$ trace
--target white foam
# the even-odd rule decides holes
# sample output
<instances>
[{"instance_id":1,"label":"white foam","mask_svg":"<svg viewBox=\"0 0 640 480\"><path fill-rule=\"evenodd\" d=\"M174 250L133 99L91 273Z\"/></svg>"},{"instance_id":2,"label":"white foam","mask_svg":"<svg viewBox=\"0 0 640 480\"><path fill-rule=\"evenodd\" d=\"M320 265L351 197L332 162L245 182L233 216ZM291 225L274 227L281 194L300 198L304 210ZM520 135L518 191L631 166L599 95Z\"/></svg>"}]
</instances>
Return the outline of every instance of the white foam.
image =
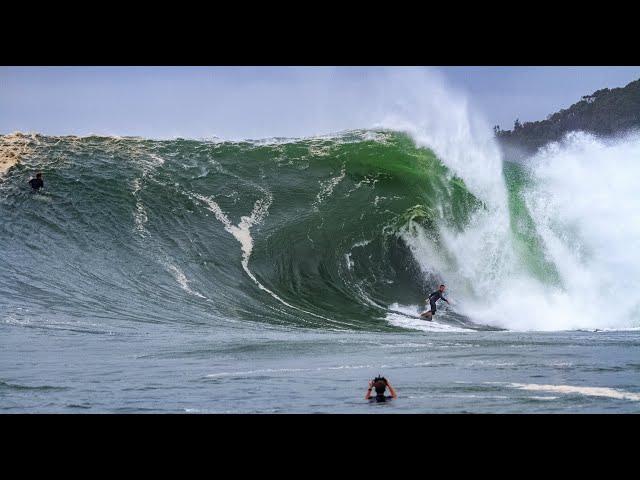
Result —
<instances>
[{"instance_id":1,"label":"white foam","mask_svg":"<svg viewBox=\"0 0 640 480\"><path fill-rule=\"evenodd\" d=\"M325 181L320 181L321 190L317 195L315 201L312 206L314 210L317 210L319 206L326 198L330 197L333 192L334 188L344 179L346 174L345 166L344 163L338 176L336 176L329 179Z\"/></svg>"},{"instance_id":2,"label":"white foam","mask_svg":"<svg viewBox=\"0 0 640 480\"><path fill-rule=\"evenodd\" d=\"M177 266L172 264L168 264L167 268L171 273L174 277L182 289L188 293L201 298L205 299L206 297L200 293L191 289L189 285L189 281L186 276Z\"/></svg>"},{"instance_id":3,"label":"white foam","mask_svg":"<svg viewBox=\"0 0 640 480\"><path fill-rule=\"evenodd\" d=\"M311 155L315 157L324 157L330 155L333 146L329 143L321 142L313 142L309 145L308 150Z\"/></svg>"},{"instance_id":4,"label":"white foam","mask_svg":"<svg viewBox=\"0 0 640 480\"><path fill-rule=\"evenodd\" d=\"M433 265L455 287L460 299L459 311L471 317L514 330L635 329L640 322L640 258L632 246L640 245L640 198L637 194L640 171L636 159L640 157L640 138L636 135L609 142L599 140L590 135L573 133L560 143L551 144L528 162L530 178L525 200L541 242L541 253L556 268L560 284L554 285L540 280L531 275L513 248L508 218L491 211L477 217L481 222L472 223L462 233L452 232L441 226L440 231L448 252L456 262L447 262L433 245L416 235L410 238L417 256L427 267ZM480 292L496 292L488 296Z\"/></svg>"},{"instance_id":5,"label":"white foam","mask_svg":"<svg viewBox=\"0 0 640 480\"><path fill-rule=\"evenodd\" d=\"M363 247L371 243L371 240L364 240L359 242L358 242L353 245L352 248Z\"/></svg>"},{"instance_id":6,"label":"white foam","mask_svg":"<svg viewBox=\"0 0 640 480\"><path fill-rule=\"evenodd\" d=\"M206 375L207 378L212 378L230 376L240 376L260 374L269 373L280 373L297 372L310 371L313 369L287 368L281 368L279 369L261 369L244 371L224 372L220 372Z\"/></svg>"},{"instance_id":7,"label":"white foam","mask_svg":"<svg viewBox=\"0 0 640 480\"><path fill-rule=\"evenodd\" d=\"M148 235L145 225L148 221L148 217L146 209L143 204L139 194L142 189L142 181L146 179L149 175L153 173L157 167L161 166L165 163L165 159L155 154L146 152L142 150L134 149L137 160L142 167L142 176L134 179L132 194L136 200L136 209L133 214L134 218L135 228L139 235L143 237Z\"/></svg>"},{"instance_id":8,"label":"white foam","mask_svg":"<svg viewBox=\"0 0 640 480\"><path fill-rule=\"evenodd\" d=\"M632 328L640 325L640 259L634 246L640 246L640 199L637 188L640 178L640 135L633 135L615 141L605 142L583 133L569 134L562 144L553 144L531 160L532 186L526 193L527 204L546 249L562 280L563 309L574 318L563 323L570 328Z\"/></svg>"},{"instance_id":9,"label":"white foam","mask_svg":"<svg viewBox=\"0 0 640 480\"><path fill-rule=\"evenodd\" d=\"M141 200L138 195L138 193L141 189L141 178L137 178L133 180L133 189L132 194L136 199L136 209L134 212L134 218L135 228L138 233L142 236L146 236L148 233L145 226L148 220L147 212Z\"/></svg>"},{"instance_id":10,"label":"white foam","mask_svg":"<svg viewBox=\"0 0 640 480\"><path fill-rule=\"evenodd\" d=\"M370 240L363 240L365 241L360 241L355 243L351 248L349 252L345 254L345 257L347 268L352 271L355 264L352 258L352 251L354 248L358 248L363 247L367 245L372 241ZM376 306L377 306L374 302L369 302L371 303Z\"/></svg>"},{"instance_id":11,"label":"white foam","mask_svg":"<svg viewBox=\"0 0 640 480\"><path fill-rule=\"evenodd\" d=\"M602 387L587 387L563 385L524 384L520 383L510 383L508 386L519 389L530 391L538 391L567 394L579 394L588 396L605 397L624 400L640 401L640 393L634 393L612 388Z\"/></svg>"},{"instance_id":12,"label":"white foam","mask_svg":"<svg viewBox=\"0 0 640 480\"><path fill-rule=\"evenodd\" d=\"M311 368L280 368L272 369L272 368L230 372L219 372L206 375L207 378L211 378L231 376L247 376L268 373L281 373L306 372L332 370L356 369L373 368L373 365L339 365L333 366ZM385 367L389 367L387 366L380 366L380 368Z\"/></svg>"},{"instance_id":13,"label":"white foam","mask_svg":"<svg viewBox=\"0 0 640 480\"><path fill-rule=\"evenodd\" d=\"M400 312L406 312L406 314L392 312L388 312L385 318L386 321L395 326L403 328L423 331L428 332L465 332L469 330L452 326L440 322L436 320L429 321L416 318L412 318L417 315L414 307L404 306L395 304L389 307ZM412 315L410 317L406 315Z\"/></svg>"},{"instance_id":14,"label":"white foam","mask_svg":"<svg viewBox=\"0 0 640 480\"><path fill-rule=\"evenodd\" d=\"M354 263L351 257L351 252L344 254L345 258L347 267L349 270L352 270L355 264Z\"/></svg>"}]
</instances>

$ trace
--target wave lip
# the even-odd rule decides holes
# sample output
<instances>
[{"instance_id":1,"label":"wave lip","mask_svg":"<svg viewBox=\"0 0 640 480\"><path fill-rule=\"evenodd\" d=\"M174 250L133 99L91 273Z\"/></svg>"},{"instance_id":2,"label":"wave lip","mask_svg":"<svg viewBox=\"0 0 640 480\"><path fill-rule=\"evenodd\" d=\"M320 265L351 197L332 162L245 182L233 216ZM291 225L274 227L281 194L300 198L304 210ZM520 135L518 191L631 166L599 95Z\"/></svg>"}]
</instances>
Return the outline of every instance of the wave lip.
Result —
<instances>
[{"instance_id":1,"label":"wave lip","mask_svg":"<svg viewBox=\"0 0 640 480\"><path fill-rule=\"evenodd\" d=\"M7 173L10 169L20 162L22 158L32 153L29 142L30 138L31 137L18 133L7 135L0 135L0 177Z\"/></svg>"}]
</instances>

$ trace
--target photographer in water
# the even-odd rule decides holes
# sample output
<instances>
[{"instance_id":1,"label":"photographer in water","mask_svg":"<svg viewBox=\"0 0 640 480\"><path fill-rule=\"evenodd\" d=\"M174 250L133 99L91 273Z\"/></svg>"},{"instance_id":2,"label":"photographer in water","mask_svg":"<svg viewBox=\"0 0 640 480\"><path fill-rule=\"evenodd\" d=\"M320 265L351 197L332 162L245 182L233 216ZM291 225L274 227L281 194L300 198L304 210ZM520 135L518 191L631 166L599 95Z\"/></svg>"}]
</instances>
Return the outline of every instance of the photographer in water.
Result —
<instances>
[{"instance_id":1,"label":"photographer in water","mask_svg":"<svg viewBox=\"0 0 640 480\"><path fill-rule=\"evenodd\" d=\"M379 376L368 382L370 383L365 396L365 400L369 400L371 402L385 402L393 399L397 399L397 395L394 389L390 384L388 380L384 377ZM385 396L385 391L387 387L392 395L388 396ZM376 395L372 399L372 390L375 389Z\"/></svg>"}]
</instances>

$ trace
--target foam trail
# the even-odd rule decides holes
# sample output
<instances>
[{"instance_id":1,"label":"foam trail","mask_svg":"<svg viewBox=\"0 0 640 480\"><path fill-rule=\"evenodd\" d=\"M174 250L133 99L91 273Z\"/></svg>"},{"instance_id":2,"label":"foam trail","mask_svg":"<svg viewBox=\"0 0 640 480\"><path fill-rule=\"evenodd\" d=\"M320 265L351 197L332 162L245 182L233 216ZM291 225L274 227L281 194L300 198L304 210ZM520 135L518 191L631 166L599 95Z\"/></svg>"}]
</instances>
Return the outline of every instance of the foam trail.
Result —
<instances>
[{"instance_id":1,"label":"foam trail","mask_svg":"<svg viewBox=\"0 0 640 480\"><path fill-rule=\"evenodd\" d=\"M436 331L443 332L464 332L469 330L457 327L441 323L437 321L429 321L422 319L415 318L417 315L415 308L410 306L394 304L389 307L392 311L387 313L386 320L391 324L403 328L428 332L432 332Z\"/></svg>"},{"instance_id":2,"label":"foam trail","mask_svg":"<svg viewBox=\"0 0 640 480\"><path fill-rule=\"evenodd\" d=\"M135 227L138 233L143 237L148 235L145 225L148 220L147 212L140 198L139 194L143 187L143 182L159 167L165 164L165 159L153 153L147 153L140 149L134 149L134 153L136 153L139 163L142 168L142 176L133 180L133 187L132 194L136 200L136 210L134 216Z\"/></svg>"},{"instance_id":3,"label":"foam trail","mask_svg":"<svg viewBox=\"0 0 640 480\"><path fill-rule=\"evenodd\" d=\"M143 238L151 236L146 227L148 220L147 211L140 197L140 193L143 187L143 183L148 177L154 173L157 168L162 166L165 162L164 158L152 153L147 153L142 150L135 149L133 151L139 155L139 163L142 168L142 176L134 179L132 194L136 198L135 210L133 214L136 232ZM207 299L204 295L190 288L188 279L181 269L170 261L169 255L165 254L166 259L160 262L164 267L174 278L179 285L185 292L203 299Z\"/></svg>"},{"instance_id":4,"label":"foam trail","mask_svg":"<svg viewBox=\"0 0 640 480\"><path fill-rule=\"evenodd\" d=\"M249 260L253 247L253 240L250 233L251 227L262 222L263 218L268 214L268 209L272 202L272 196L266 191L267 195L265 199L258 199L255 203L252 213L248 216L242 216L240 222L237 226L233 224L215 201L209 197L198 194L190 194L189 196L197 199L206 204L208 209L213 212L217 220L223 224L226 231L232 234L241 245L242 255L241 265L245 272L260 289L266 292L281 303L288 307L328 321L332 323L336 323L335 321L320 315L302 309L287 302L272 291L260 283L250 270L248 266ZM348 325L348 323L342 322L342 324Z\"/></svg>"},{"instance_id":5,"label":"foam trail","mask_svg":"<svg viewBox=\"0 0 640 480\"><path fill-rule=\"evenodd\" d=\"M334 366L310 368L279 368L275 369L271 368L246 371L226 372L222 372L207 374L205 378L212 378L230 376L245 376L268 373L282 373L305 372L313 372L329 370L344 370L357 369L372 368L372 365L337 365L339 366Z\"/></svg>"},{"instance_id":6,"label":"foam trail","mask_svg":"<svg viewBox=\"0 0 640 480\"><path fill-rule=\"evenodd\" d=\"M586 387L563 385L524 384L518 383L512 383L507 386L519 389L531 391L537 391L557 393L568 394L579 394L587 396L605 397L622 400L640 401L640 394L606 387Z\"/></svg>"},{"instance_id":7,"label":"foam trail","mask_svg":"<svg viewBox=\"0 0 640 480\"><path fill-rule=\"evenodd\" d=\"M313 205L313 209L317 211L321 203L328 197L332 194L334 189L344 178L346 174L345 165L343 165L340 174L327 180L324 182L320 182L321 188L320 192L317 195L316 200Z\"/></svg>"},{"instance_id":8,"label":"foam trail","mask_svg":"<svg viewBox=\"0 0 640 480\"><path fill-rule=\"evenodd\" d=\"M189 282L185 274L176 266L172 264L167 264L167 268L172 274L183 290L184 290L188 293L206 300L206 297L196 291L192 290L189 286Z\"/></svg>"},{"instance_id":9,"label":"foam trail","mask_svg":"<svg viewBox=\"0 0 640 480\"><path fill-rule=\"evenodd\" d=\"M133 189L132 193L136 199L136 209L134 213L134 218L135 228L139 235L142 237L146 236L148 233L145 227L148 220L147 212L143 204L138 195L138 193L141 189L141 179L137 178L133 180Z\"/></svg>"}]
</instances>

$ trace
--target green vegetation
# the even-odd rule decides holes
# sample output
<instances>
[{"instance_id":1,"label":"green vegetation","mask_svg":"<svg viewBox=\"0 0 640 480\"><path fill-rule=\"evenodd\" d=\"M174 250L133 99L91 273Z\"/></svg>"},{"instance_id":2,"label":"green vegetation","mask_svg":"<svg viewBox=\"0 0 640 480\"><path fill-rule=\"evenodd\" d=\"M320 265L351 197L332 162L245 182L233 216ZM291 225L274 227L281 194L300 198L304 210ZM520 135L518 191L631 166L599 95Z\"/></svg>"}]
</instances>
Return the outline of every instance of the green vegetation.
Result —
<instances>
[{"instance_id":1,"label":"green vegetation","mask_svg":"<svg viewBox=\"0 0 640 480\"><path fill-rule=\"evenodd\" d=\"M640 79L630 83L624 87L611 89L606 88L597 91L590 95L583 96L581 100L568 108L548 116L546 120L541 121L520 123L519 118L515 120L513 130L501 130L497 124L494 128L494 132L508 160L517 160L533 153L542 146L550 142L559 140L567 133L571 131L583 131L602 136L609 136L628 131L640 127Z\"/></svg>"}]
</instances>

